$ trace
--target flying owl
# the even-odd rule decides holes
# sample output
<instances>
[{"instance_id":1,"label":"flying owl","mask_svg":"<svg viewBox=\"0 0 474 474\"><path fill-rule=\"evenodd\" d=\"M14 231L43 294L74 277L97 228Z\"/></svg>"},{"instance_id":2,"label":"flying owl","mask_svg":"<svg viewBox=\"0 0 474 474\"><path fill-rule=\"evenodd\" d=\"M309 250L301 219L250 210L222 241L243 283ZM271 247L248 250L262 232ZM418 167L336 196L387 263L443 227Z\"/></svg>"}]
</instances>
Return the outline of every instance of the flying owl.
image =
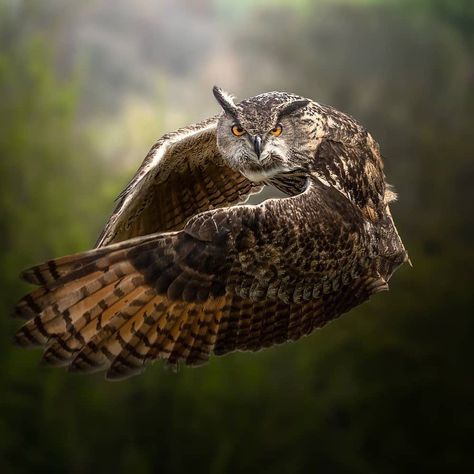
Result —
<instances>
[{"instance_id":1,"label":"flying owl","mask_svg":"<svg viewBox=\"0 0 474 474\"><path fill-rule=\"evenodd\" d=\"M372 294L388 289L387 283L394 271L409 259L391 217L389 206L396 196L385 181L378 143L355 119L334 109L291 93L269 92L238 102L220 88L214 87L213 92L223 110L217 116L167 134L156 142L126 189L120 194L114 210L93 250L52 260L23 272L23 279L40 287L19 301L14 314L28 320L15 336L19 346L45 346L44 362L82 372L105 370L108 379L118 379L142 372L149 362L161 358L172 364L202 365L212 354L221 355L234 351L255 351L287 341L295 341L365 301ZM250 195L260 192L264 185L273 185L285 194L282 198L267 200L258 205L243 205Z\"/></svg>"}]
</instances>

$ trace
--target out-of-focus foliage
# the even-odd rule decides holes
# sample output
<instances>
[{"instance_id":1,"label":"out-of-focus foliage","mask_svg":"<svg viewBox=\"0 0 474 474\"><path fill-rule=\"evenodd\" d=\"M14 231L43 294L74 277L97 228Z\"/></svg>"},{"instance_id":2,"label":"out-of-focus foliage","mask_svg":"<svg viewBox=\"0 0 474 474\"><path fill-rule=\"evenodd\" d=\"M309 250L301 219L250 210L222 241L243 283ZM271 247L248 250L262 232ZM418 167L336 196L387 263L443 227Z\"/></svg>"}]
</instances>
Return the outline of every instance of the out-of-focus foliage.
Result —
<instances>
[{"instance_id":1,"label":"out-of-focus foliage","mask_svg":"<svg viewBox=\"0 0 474 474\"><path fill-rule=\"evenodd\" d=\"M474 196L474 11L470 0L286 1L271 2L107 0L48 0L37 2L0 0L0 471L8 473L53 472L188 472L330 473L473 472L474 383L469 362L473 358ZM101 376L82 377L36 366L40 354L16 349L9 343L17 323L8 318L9 309L28 288L16 278L21 269L43 259L90 248L114 198L155 138L165 131L217 112L209 91L214 82L243 97L271 89L286 89L329 103L359 118L381 143L389 179L401 195L392 209L415 268L402 268L391 281L391 289L305 340L255 354L236 354L213 360L201 369L180 369L175 375L156 364L141 377L116 384L104 382Z\"/></svg>"}]
</instances>

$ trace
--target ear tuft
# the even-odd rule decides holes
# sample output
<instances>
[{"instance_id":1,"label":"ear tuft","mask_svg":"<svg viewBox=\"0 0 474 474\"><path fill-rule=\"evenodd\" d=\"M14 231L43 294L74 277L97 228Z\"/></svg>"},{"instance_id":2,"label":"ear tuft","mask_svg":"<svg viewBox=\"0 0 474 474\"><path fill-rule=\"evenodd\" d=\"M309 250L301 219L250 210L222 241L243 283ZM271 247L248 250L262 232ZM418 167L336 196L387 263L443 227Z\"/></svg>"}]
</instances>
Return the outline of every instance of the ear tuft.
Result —
<instances>
[{"instance_id":1,"label":"ear tuft","mask_svg":"<svg viewBox=\"0 0 474 474\"><path fill-rule=\"evenodd\" d=\"M236 107L233 96L227 92L220 88L214 85L213 89L213 93L216 99L226 113L230 114L231 116L235 116L236 112Z\"/></svg>"},{"instance_id":2,"label":"ear tuft","mask_svg":"<svg viewBox=\"0 0 474 474\"><path fill-rule=\"evenodd\" d=\"M279 113L279 117L290 114L306 106L310 101L307 99L303 99L301 100L297 100L283 106Z\"/></svg>"}]
</instances>

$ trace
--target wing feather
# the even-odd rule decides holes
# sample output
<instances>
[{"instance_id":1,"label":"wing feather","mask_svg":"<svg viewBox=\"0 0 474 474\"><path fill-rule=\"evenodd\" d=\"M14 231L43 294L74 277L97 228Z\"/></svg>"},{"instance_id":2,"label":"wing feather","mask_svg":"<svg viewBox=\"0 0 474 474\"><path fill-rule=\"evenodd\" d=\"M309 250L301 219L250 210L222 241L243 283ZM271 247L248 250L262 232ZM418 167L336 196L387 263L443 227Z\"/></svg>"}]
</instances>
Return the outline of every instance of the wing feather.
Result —
<instances>
[{"instance_id":1,"label":"wing feather","mask_svg":"<svg viewBox=\"0 0 474 474\"><path fill-rule=\"evenodd\" d=\"M263 186L252 183L239 172L232 169L228 166L217 147L216 128L217 116L205 121L163 136L152 148L134 177L118 198L116 207L95 245L99 247L144 235L182 229L189 218L201 212L214 208L225 207L245 201L249 195L260 191Z\"/></svg>"},{"instance_id":2,"label":"wing feather","mask_svg":"<svg viewBox=\"0 0 474 474\"><path fill-rule=\"evenodd\" d=\"M46 349L43 360L54 365L67 365L74 371L107 370L107 378L118 379L141 372L149 361L160 358L174 364L200 365L213 353L220 355L237 350L256 350L305 336L387 286L382 274L378 274L372 234L363 215L342 194L313 178L303 194L284 199L269 200L258 206L242 206L208 211L191 218L182 231L151 235L46 263L28 270L27 275L42 275L43 286L20 301L16 312L32 318L18 331L17 340L21 345L44 345ZM217 186L202 178L193 186L211 189Z\"/></svg>"}]
</instances>

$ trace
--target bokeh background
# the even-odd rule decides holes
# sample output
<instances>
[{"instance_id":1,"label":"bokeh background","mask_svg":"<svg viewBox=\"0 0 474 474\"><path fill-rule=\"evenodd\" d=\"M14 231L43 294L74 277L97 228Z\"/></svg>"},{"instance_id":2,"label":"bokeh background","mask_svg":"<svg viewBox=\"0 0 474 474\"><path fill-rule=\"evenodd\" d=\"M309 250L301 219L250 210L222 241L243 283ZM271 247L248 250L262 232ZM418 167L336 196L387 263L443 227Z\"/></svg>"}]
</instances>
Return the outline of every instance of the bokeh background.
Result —
<instances>
[{"instance_id":1,"label":"bokeh background","mask_svg":"<svg viewBox=\"0 0 474 474\"><path fill-rule=\"evenodd\" d=\"M474 472L473 285L474 261L474 3L470 0L339 0L335 1L167 0L0 0L0 472L5 473L57 472L200 473L462 473ZM39 352L18 350L10 343L17 323L8 317L13 304L29 287L18 280L19 270L45 259L90 248L112 206L113 199L129 179L155 139L165 132L212 115L219 110L210 92L215 83L243 98L268 90L289 90L338 107L361 120L381 144L389 180L401 196L392 211L415 267L403 267L393 276L390 292L374 296L368 303L300 342L253 354L240 353L213 359L206 367L170 372L157 362L143 376L118 383L105 382L101 375L84 377L38 366Z\"/></svg>"}]
</instances>

